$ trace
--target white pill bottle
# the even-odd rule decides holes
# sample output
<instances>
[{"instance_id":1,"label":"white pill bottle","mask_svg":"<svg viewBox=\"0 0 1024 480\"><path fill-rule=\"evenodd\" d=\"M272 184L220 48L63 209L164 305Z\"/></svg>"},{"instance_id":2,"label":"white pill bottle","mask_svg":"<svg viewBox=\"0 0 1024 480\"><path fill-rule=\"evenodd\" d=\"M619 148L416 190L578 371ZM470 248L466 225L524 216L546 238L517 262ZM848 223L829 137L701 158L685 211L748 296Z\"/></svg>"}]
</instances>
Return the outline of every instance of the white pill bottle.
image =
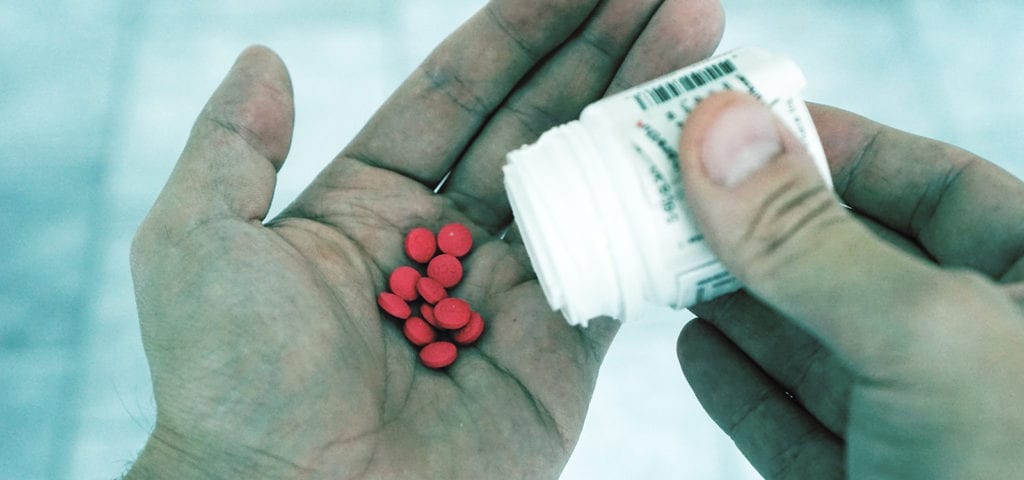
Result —
<instances>
[{"instance_id":1,"label":"white pill bottle","mask_svg":"<svg viewBox=\"0 0 1024 480\"><path fill-rule=\"evenodd\" d=\"M740 285L715 257L694 224L684 201L678 158L677 142L687 114L704 98L715 92L730 90L746 92L765 103L807 148L825 180L832 183L822 146L800 93L806 82L799 68L790 60L759 49L743 48L703 61L589 105L578 119L545 132L537 142L508 153L504 180L514 217L545 295L552 309L561 311L570 324L586 326L590 319L607 315L624 322L636 319L648 302L681 309L738 289Z\"/></svg>"}]
</instances>

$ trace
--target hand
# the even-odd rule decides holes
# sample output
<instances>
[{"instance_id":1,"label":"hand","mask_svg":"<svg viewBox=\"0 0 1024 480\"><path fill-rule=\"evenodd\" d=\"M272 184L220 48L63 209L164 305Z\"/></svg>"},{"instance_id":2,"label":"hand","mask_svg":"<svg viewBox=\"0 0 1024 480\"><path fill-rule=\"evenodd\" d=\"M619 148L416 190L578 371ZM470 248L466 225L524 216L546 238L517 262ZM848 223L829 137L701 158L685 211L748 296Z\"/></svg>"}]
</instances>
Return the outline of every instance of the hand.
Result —
<instances>
[{"instance_id":1,"label":"hand","mask_svg":"<svg viewBox=\"0 0 1024 480\"><path fill-rule=\"evenodd\" d=\"M707 99L689 118L681 142L683 176L688 200L708 240L723 262L747 285L747 290L693 309L702 318L686 326L677 345L683 370L705 408L766 478L1017 478L1024 469L1024 414L1019 407L1024 388L1024 184L997 167L962 150L888 128L834 108L812 108L834 174L836 190L854 212L842 209L797 141L754 100L736 93Z\"/></svg>"},{"instance_id":2,"label":"hand","mask_svg":"<svg viewBox=\"0 0 1024 480\"><path fill-rule=\"evenodd\" d=\"M583 107L604 95L704 58L714 50L722 30L722 9L713 1L610 1L494 0L447 39L397 91L352 142L278 218L263 223L291 139L293 108L290 81L276 55L258 46L244 52L202 112L172 176L135 238L132 257L142 334L154 384L157 412L155 429L131 474L177 477L322 477L533 478L557 476L577 441L602 356L616 328L609 320L583 331L569 326L548 308L514 231L503 240L499 235L512 222L499 171L507 151L534 140L544 129L575 118ZM437 227L459 221L471 228L476 244L467 258L467 276L452 294L467 299L488 321L488 330L476 346L462 349L457 363L445 371L425 369L395 323L382 315L374 301L392 268L408 263L402 252L402 236L414 226ZM439 195L432 191L450 169L452 174Z\"/></svg>"}]
</instances>

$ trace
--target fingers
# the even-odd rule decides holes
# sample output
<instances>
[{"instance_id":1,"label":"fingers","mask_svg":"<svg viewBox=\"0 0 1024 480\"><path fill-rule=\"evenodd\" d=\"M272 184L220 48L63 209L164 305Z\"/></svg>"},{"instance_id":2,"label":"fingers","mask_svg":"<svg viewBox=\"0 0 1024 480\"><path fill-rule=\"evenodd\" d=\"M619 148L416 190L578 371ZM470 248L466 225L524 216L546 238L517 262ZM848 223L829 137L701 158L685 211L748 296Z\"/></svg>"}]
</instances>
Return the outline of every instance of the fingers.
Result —
<instances>
[{"instance_id":1,"label":"fingers","mask_svg":"<svg viewBox=\"0 0 1024 480\"><path fill-rule=\"evenodd\" d=\"M744 292L738 292L690 309L728 339L781 388L793 394L806 411L827 429L838 436L842 436L846 429L850 390L853 378L838 359L818 341L769 307Z\"/></svg>"},{"instance_id":2,"label":"fingers","mask_svg":"<svg viewBox=\"0 0 1024 480\"><path fill-rule=\"evenodd\" d=\"M774 310L745 292L741 291L690 308L690 310L712 325L732 342L768 375L787 391L793 393L804 408L835 435L842 437L846 429L850 391L853 378L843 364L817 340ZM926 254L917 246L899 234L867 218L857 218L879 238L918 258L927 259Z\"/></svg>"},{"instance_id":3,"label":"fingers","mask_svg":"<svg viewBox=\"0 0 1024 480\"><path fill-rule=\"evenodd\" d=\"M719 0L665 0L633 45L613 78L606 94L613 94L704 59L711 55L717 47L724 31L724 13Z\"/></svg>"},{"instance_id":4,"label":"fingers","mask_svg":"<svg viewBox=\"0 0 1024 480\"><path fill-rule=\"evenodd\" d=\"M510 212L501 174L506 152L536 140L546 129L577 118L582 108L607 93L610 83L613 91L644 81L704 58L713 51L721 35L722 17L720 5L713 1L662 0L610 0L602 3L583 27L516 90L493 116L459 162L443 192L475 221L495 230L507 222Z\"/></svg>"},{"instance_id":5,"label":"fingers","mask_svg":"<svg viewBox=\"0 0 1024 480\"><path fill-rule=\"evenodd\" d=\"M478 129L526 73L549 52L563 42L589 14L598 0L493 0L444 41L386 102L334 163L346 162L349 157L417 179L432 188L442 177L476 134ZM333 165L326 171L328 183Z\"/></svg>"},{"instance_id":6,"label":"fingers","mask_svg":"<svg viewBox=\"0 0 1024 480\"><path fill-rule=\"evenodd\" d=\"M729 435L759 473L769 479L844 478L843 442L818 422L787 395L785 390L775 383L724 336L708 323L698 319L689 323L683 330L678 341L677 351L683 371L701 404L716 423Z\"/></svg>"},{"instance_id":7,"label":"fingers","mask_svg":"<svg viewBox=\"0 0 1024 480\"><path fill-rule=\"evenodd\" d=\"M454 170L443 192L476 222L494 229L505 223L510 213L500 171L508 151L535 140L547 129L576 118L582 108L600 96L625 53L658 5L657 1L634 2L612 0L601 4L579 33L572 38L526 80L525 84L514 92L483 129Z\"/></svg>"},{"instance_id":8,"label":"fingers","mask_svg":"<svg viewBox=\"0 0 1024 480\"><path fill-rule=\"evenodd\" d=\"M248 221L262 221L266 215L273 194L277 171L282 166L290 146L294 117L294 111L291 83L285 66L276 54L264 47L255 46L242 52L195 122L187 144L169 180L150 215L182 228L217 217L236 218Z\"/></svg>"},{"instance_id":9,"label":"fingers","mask_svg":"<svg viewBox=\"0 0 1024 480\"><path fill-rule=\"evenodd\" d=\"M840 110L822 106L812 106L811 110L834 173L836 190L848 205L915 239L943 265L963 266L978 270L994 278L1003 277L1024 253L1024 182L990 163L970 153L943 143L902 132Z\"/></svg>"},{"instance_id":10,"label":"fingers","mask_svg":"<svg viewBox=\"0 0 1024 480\"><path fill-rule=\"evenodd\" d=\"M950 316L954 310L941 310L948 299L936 298L936 292L953 291L951 277L876 238L840 206L793 135L762 105L745 94L729 93L710 97L695 110L684 127L680 150L685 192L696 221L721 261L745 284L751 293L796 322L857 370L851 373L875 372L918 335L920 330L939 310L941 316Z\"/></svg>"}]
</instances>

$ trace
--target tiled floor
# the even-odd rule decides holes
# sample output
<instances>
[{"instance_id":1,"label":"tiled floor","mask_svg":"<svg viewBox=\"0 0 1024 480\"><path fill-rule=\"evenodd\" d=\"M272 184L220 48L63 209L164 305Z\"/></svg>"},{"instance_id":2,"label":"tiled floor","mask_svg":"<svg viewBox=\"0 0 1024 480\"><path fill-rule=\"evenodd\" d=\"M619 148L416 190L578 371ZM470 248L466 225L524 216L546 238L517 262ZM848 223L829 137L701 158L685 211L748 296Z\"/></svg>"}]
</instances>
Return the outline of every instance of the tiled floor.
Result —
<instances>
[{"instance_id":1,"label":"tiled floor","mask_svg":"<svg viewBox=\"0 0 1024 480\"><path fill-rule=\"evenodd\" d=\"M0 330L0 479L112 478L124 470L141 446L153 421L153 405L137 327L127 257L132 232L157 194L182 146L192 120L239 50L255 41L273 46L289 64L297 94L297 130L289 162L281 175L274 210L289 202L438 40L482 3L478 0L413 0L277 1L253 3L227 0L201 2L82 0L54 0L43 2L0 2L0 222L6 226L0 244ZM729 20L723 48L755 43L794 56L809 78L808 98L844 107L914 132L951 141L990 158L1021 177L1024 173L1024 32L1024 9L1014 0L971 2L910 0L882 2L724 0ZM563 478L758 478L701 412L678 370L674 354L675 337L687 315L660 311L650 323L625 327L608 356L580 443Z\"/></svg>"}]
</instances>

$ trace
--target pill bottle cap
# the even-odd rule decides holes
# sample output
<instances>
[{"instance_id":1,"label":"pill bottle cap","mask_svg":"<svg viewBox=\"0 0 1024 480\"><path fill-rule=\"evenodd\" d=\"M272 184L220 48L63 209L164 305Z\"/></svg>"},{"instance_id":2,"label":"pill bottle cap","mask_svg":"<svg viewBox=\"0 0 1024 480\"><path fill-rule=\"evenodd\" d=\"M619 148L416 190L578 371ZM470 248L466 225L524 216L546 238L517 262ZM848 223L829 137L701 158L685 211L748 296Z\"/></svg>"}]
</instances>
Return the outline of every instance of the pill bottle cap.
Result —
<instances>
[{"instance_id":1,"label":"pill bottle cap","mask_svg":"<svg viewBox=\"0 0 1024 480\"><path fill-rule=\"evenodd\" d=\"M642 292L637 277L642 260L634 257L636 248L623 221L617 198L613 192L603 188L614 184L608 177L599 146L589 131L577 120L545 132L537 142L510 153L504 171L506 187L515 218L541 287L552 309L561 311L571 325L586 325L590 319L603 316L623 319L643 305Z\"/></svg>"}]
</instances>

